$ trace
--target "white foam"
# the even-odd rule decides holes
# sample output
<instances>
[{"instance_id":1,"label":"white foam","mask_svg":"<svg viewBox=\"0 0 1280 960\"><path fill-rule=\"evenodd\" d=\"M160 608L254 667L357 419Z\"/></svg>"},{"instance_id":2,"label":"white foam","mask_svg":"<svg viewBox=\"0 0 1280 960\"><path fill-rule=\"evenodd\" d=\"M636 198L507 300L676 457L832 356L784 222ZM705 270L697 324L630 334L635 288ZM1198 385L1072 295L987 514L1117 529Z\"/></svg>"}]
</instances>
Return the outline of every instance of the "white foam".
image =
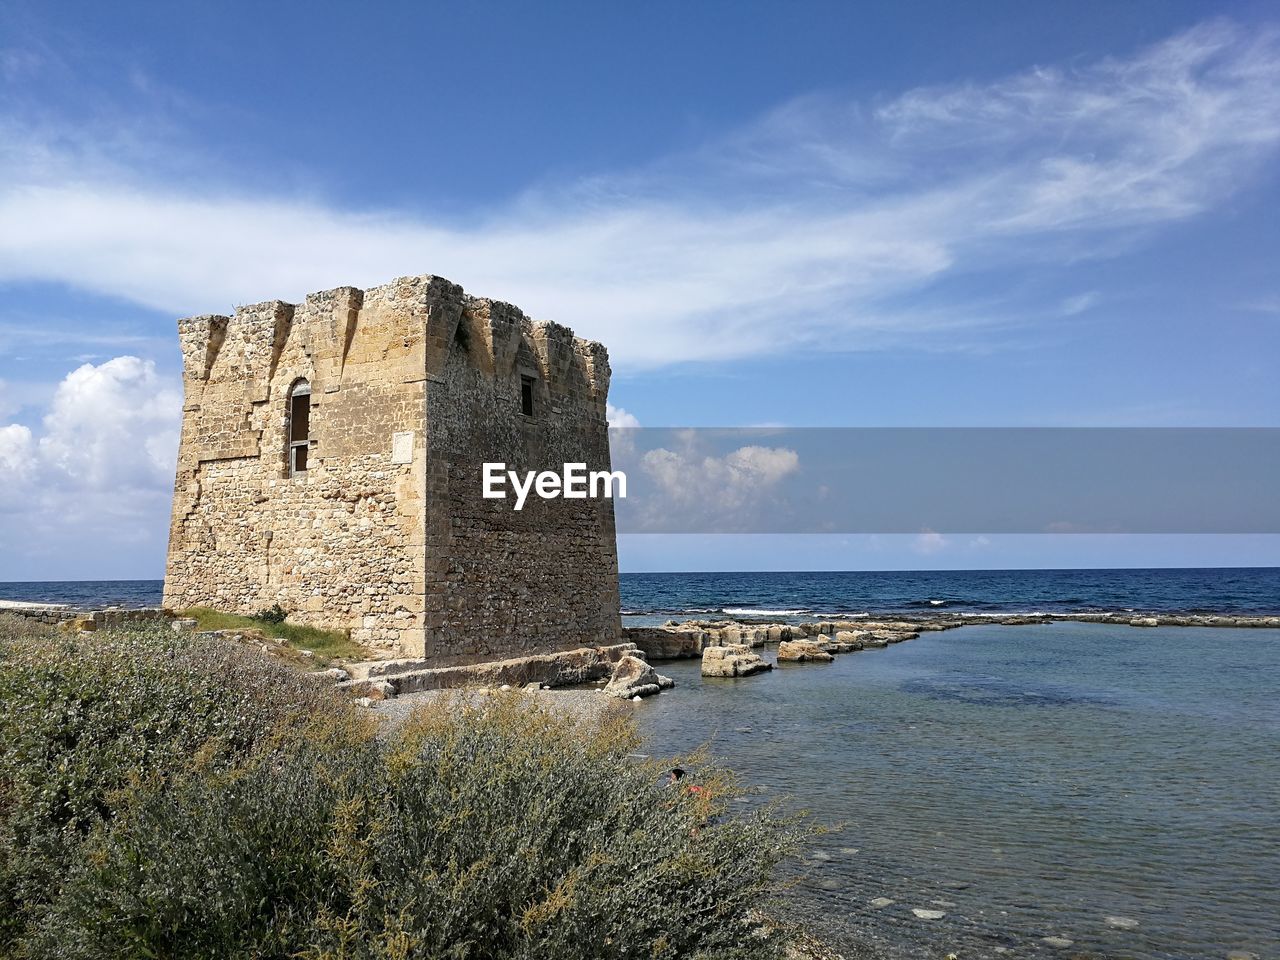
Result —
<instances>
[{"instance_id":1,"label":"white foam","mask_svg":"<svg viewBox=\"0 0 1280 960\"><path fill-rule=\"evenodd\" d=\"M808 613L808 609L768 609L746 608L723 608L723 613L730 615L745 616L794 616Z\"/></svg>"}]
</instances>

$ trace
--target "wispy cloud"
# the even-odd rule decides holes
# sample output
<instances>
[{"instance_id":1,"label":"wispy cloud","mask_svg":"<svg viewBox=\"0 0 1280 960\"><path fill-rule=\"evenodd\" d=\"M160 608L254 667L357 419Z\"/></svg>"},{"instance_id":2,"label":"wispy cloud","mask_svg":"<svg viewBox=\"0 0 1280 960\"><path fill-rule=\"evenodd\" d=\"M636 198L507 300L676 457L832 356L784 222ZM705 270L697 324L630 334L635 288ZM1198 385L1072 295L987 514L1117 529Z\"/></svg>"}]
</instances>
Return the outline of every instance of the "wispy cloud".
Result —
<instances>
[{"instance_id":1,"label":"wispy cloud","mask_svg":"<svg viewBox=\"0 0 1280 960\"><path fill-rule=\"evenodd\" d=\"M1088 311L1100 301L1100 295L1095 291L1084 293L1066 298L1060 305L1059 314L1063 317L1071 317Z\"/></svg>"},{"instance_id":2,"label":"wispy cloud","mask_svg":"<svg viewBox=\"0 0 1280 960\"><path fill-rule=\"evenodd\" d=\"M82 130L73 138L8 117L0 169L0 279L62 282L175 314L226 310L236 303L300 295L344 283L373 284L404 273L439 272L479 293L502 297L608 343L620 369L745 356L820 345L846 350L913 341L945 344L975 325L1008 323L1003 316L955 317L912 308L910 296L942 278L1038 258L1061 258L1063 242L1096 255L1096 237L1186 219L1210 208L1245 181L1280 146L1280 43L1273 32L1250 33L1223 21L1202 26L1134 54L1081 67L1038 69L985 85L917 89L874 106L815 96L787 104L736 135L646 169L535 192L466 224L379 211L351 211L320 202L155 180L156 147L139 140L113 144L112 159ZM1064 303L1067 316L1088 305Z\"/></svg>"},{"instance_id":3,"label":"wispy cloud","mask_svg":"<svg viewBox=\"0 0 1280 960\"><path fill-rule=\"evenodd\" d=\"M1280 315L1280 295L1262 297L1239 304L1237 308L1249 312L1276 315Z\"/></svg>"}]
</instances>

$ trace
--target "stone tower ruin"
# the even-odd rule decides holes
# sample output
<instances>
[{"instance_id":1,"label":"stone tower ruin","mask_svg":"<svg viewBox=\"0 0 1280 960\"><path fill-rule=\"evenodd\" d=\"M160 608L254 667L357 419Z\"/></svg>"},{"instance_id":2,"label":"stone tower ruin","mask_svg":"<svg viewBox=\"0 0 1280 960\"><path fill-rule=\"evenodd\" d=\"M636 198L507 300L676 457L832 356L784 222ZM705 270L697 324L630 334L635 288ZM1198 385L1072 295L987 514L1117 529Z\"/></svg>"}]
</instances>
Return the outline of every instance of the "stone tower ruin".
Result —
<instances>
[{"instance_id":1,"label":"stone tower ruin","mask_svg":"<svg viewBox=\"0 0 1280 960\"><path fill-rule=\"evenodd\" d=\"M420 657L495 657L616 642L621 634L613 505L609 498L530 500L517 513L509 500L482 499L482 463L496 460L523 472L582 462L592 471L611 468L605 403L611 374L606 349L555 323L532 322L510 304L467 296L460 287L435 276L402 278L368 290L345 287L308 296L300 305L274 301L237 309L234 316L200 316L179 321L185 398L164 593L166 608L209 607L248 615L278 602L296 623L350 629L353 639L392 655Z\"/></svg>"}]
</instances>

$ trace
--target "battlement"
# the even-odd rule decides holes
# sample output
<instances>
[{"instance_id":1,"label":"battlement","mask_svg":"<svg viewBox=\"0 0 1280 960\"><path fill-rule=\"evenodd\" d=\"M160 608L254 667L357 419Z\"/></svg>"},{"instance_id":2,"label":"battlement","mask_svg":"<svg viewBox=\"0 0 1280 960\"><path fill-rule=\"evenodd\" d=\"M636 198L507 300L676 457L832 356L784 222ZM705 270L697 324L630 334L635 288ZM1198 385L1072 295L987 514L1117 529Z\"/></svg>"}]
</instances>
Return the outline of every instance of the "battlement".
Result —
<instances>
[{"instance_id":1,"label":"battlement","mask_svg":"<svg viewBox=\"0 0 1280 960\"><path fill-rule=\"evenodd\" d=\"M516 305L466 294L461 286L434 275L403 277L367 290L347 286L311 293L299 305L276 300L238 307L233 315L201 315L177 321L188 391L198 391L204 385L236 382L264 387L274 379L283 357L291 352L319 360L314 374L331 390L341 383L350 363L391 362L405 366L405 376L439 377L451 351L486 376L498 380L533 372L546 383L552 397L584 392L603 409L611 373L604 345L575 336L572 330L556 322L531 320Z\"/></svg>"}]
</instances>

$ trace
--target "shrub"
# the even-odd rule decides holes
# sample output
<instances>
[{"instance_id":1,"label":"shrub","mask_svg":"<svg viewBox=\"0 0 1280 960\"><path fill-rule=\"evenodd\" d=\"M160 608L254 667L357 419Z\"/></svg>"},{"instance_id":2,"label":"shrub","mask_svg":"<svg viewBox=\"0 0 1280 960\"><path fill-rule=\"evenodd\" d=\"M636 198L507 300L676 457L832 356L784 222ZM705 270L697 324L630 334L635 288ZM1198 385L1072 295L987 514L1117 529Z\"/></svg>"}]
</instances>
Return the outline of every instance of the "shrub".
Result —
<instances>
[{"instance_id":1,"label":"shrub","mask_svg":"<svg viewBox=\"0 0 1280 960\"><path fill-rule=\"evenodd\" d=\"M280 749L289 732L357 722L352 711L305 676L228 642L181 637L162 627L69 637L52 630L35 630L6 618L0 622L0 956L40 919L80 858L85 837L112 820L128 797L144 789L155 791L191 771L228 770L258 752Z\"/></svg>"},{"instance_id":2,"label":"shrub","mask_svg":"<svg viewBox=\"0 0 1280 960\"><path fill-rule=\"evenodd\" d=\"M271 607L260 610L254 615L254 619L270 624L281 624L287 619L287 612L277 603Z\"/></svg>"},{"instance_id":3,"label":"shrub","mask_svg":"<svg viewBox=\"0 0 1280 960\"><path fill-rule=\"evenodd\" d=\"M797 830L767 810L730 818L727 808L736 788L724 774L710 770L697 793L666 784L657 765L629 760L638 742L631 724L615 720L590 733L575 719L552 716L514 694L477 706L458 701L427 708L398 733L333 749L328 743L306 742L287 754L156 790L141 786L110 831L101 831L31 951L36 957L297 957L324 960L413 958L744 958L776 955L778 943L755 932L747 911L761 902L773 868L797 841Z\"/></svg>"}]
</instances>

